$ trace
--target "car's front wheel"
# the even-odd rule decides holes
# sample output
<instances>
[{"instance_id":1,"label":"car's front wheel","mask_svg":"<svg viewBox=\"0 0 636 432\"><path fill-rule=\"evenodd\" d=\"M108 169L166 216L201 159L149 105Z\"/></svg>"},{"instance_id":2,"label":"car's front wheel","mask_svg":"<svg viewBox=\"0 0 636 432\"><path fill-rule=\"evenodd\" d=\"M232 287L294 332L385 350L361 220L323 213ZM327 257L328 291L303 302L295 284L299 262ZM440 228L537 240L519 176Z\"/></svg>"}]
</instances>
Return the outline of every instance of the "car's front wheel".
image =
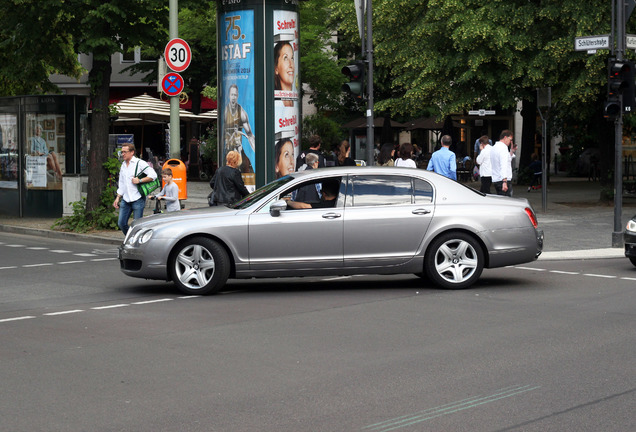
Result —
<instances>
[{"instance_id":1,"label":"car's front wheel","mask_svg":"<svg viewBox=\"0 0 636 432\"><path fill-rule=\"evenodd\" d=\"M636 266L636 257L629 257L630 262L635 266Z\"/></svg>"},{"instance_id":2,"label":"car's front wheel","mask_svg":"<svg viewBox=\"0 0 636 432\"><path fill-rule=\"evenodd\" d=\"M468 234L461 232L450 232L442 235L434 240L429 247L425 260L425 270L431 280L437 285L445 289L465 289L475 283L482 273L485 259L483 251L475 238Z\"/></svg>"},{"instance_id":3,"label":"car's front wheel","mask_svg":"<svg viewBox=\"0 0 636 432\"><path fill-rule=\"evenodd\" d=\"M188 240L178 246L170 261L170 270L173 281L183 293L191 295L204 295L218 292L225 284L229 276L230 268L230 261L227 253L224 248L215 241L204 237L197 237Z\"/></svg>"}]
</instances>

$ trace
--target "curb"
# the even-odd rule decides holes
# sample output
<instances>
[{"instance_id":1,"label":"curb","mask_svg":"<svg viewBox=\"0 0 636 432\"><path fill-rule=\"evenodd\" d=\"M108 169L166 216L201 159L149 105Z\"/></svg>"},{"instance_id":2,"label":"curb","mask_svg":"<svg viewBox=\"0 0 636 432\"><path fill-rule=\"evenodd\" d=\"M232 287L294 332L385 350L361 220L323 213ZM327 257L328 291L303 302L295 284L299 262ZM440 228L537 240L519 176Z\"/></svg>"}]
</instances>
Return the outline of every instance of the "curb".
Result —
<instances>
[{"instance_id":1,"label":"curb","mask_svg":"<svg viewBox=\"0 0 636 432\"><path fill-rule=\"evenodd\" d=\"M9 233L30 235L57 239L81 241L85 242L100 243L114 245L119 245L123 242L123 238L119 239L96 235L56 231L43 229L20 227L8 225L0 225L0 232L5 232Z\"/></svg>"}]
</instances>

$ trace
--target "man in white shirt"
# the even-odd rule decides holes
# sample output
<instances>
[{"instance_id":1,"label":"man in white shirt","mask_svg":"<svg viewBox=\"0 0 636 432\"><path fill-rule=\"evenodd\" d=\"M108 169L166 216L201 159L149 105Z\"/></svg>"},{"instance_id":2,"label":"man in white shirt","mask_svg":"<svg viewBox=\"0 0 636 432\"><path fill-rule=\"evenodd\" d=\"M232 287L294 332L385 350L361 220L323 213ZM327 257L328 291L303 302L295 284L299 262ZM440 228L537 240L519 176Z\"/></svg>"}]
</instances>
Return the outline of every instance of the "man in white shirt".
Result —
<instances>
[{"instance_id":1,"label":"man in white shirt","mask_svg":"<svg viewBox=\"0 0 636 432\"><path fill-rule=\"evenodd\" d=\"M480 191L487 194L491 194L492 174L491 154L492 148L489 137L485 135L479 138L479 153L476 159L476 162L479 166L479 172L481 183Z\"/></svg>"},{"instance_id":2,"label":"man in white shirt","mask_svg":"<svg viewBox=\"0 0 636 432\"><path fill-rule=\"evenodd\" d=\"M509 148L513 140L513 133L509 130L503 130L500 135L500 140L496 142L492 148L491 153L492 182L498 195L512 196L512 173L510 149Z\"/></svg>"},{"instance_id":3,"label":"man in white shirt","mask_svg":"<svg viewBox=\"0 0 636 432\"><path fill-rule=\"evenodd\" d=\"M113 203L114 207L119 210L118 226L125 235L129 228L128 221L132 213L134 220L143 217L146 198L141 195L137 186L140 182L150 182L156 179L157 175L154 169L150 168L146 162L134 156L135 148L134 144L123 144L121 152L123 161L120 169L117 196ZM136 176L143 172L147 176L141 179Z\"/></svg>"}]
</instances>

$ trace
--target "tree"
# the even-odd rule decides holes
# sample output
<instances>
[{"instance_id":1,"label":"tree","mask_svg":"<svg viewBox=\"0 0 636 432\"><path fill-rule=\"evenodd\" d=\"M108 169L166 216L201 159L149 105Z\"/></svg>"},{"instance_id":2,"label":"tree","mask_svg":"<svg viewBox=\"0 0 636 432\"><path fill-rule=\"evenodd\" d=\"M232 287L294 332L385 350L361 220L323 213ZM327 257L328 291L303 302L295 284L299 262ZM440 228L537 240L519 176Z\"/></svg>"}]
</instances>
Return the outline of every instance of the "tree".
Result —
<instances>
[{"instance_id":1,"label":"tree","mask_svg":"<svg viewBox=\"0 0 636 432\"><path fill-rule=\"evenodd\" d=\"M78 62L72 35L68 32L69 16L62 10L59 0L43 0L36 2L20 0L6 0L3 5L3 11L0 15L0 75L0 95L7 96L44 93L57 90L49 80L50 73L61 73L78 79L83 70Z\"/></svg>"},{"instance_id":2,"label":"tree","mask_svg":"<svg viewBox=\"0 0 636 432\"><path fill-rule=\"evenodd\" d=\"M80 68L76 53L91 53L93 61L89 74L90 92L90 102L92 110L91 133L91 147L89 153L89 174L86 211L90 213L99 206L101 193L105 189L107 172L101 166L108 159L109 94L111 67L111 56L129 47L147 45L151 46L159 40L167 38L168 8L164 1L158 0L67 0L63 2L52 0L34 2L22 0L7 0L2 23L9 25L2 30L2 34L8 36L8 47L13 49L13 70L8 74L11 92L21 91L32 92L54 90L54 86L48 81L48 75L55 72L78 76ZM28 71L27 75L22 74L23 70ZM5 51L4 56L11 55Z\"/></svg>"}]
</instances>

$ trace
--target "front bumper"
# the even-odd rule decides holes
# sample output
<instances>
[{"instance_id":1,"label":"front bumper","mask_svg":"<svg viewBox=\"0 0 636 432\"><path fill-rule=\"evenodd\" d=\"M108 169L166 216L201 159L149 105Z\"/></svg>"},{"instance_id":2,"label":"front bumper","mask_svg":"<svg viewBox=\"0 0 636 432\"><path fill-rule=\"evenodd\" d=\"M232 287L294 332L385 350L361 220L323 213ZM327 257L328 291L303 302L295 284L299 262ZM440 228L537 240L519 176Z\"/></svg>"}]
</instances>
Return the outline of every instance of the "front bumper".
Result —
<instances>
[{"instance_id":1,"label":"front bumper","mask_svg":"<svg viewBox=\"0 0 636 432\"><path fill-rule=\"evenodd\" d=\"M623 236L624 240L625 254L626 257L636 257L636 232L629 231L625 231Z\"/></svg>"},{"instance_id":2,"label":"front bumper","mask_svg":"<svg viewBox=\"0 0 636 432\"><path fill-rule=\"evenodd\" d=\"M120 262L120 270L128 276L148 279L161 280L168 280L167 264L156 254L152 253L152 249L127 246L123 244L118 247L118 258Z\"/></svg>"}]
</instances>

